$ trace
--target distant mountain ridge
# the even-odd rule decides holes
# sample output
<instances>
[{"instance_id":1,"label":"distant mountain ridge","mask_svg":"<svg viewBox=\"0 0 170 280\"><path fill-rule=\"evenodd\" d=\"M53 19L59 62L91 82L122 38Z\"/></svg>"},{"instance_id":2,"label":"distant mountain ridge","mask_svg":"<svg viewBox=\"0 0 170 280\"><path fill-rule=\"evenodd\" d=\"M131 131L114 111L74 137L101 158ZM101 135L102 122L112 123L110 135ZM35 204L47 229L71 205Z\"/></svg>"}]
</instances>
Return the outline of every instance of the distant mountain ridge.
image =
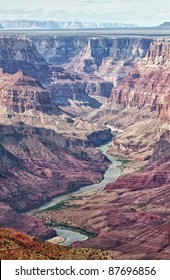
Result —
<instances>
[{"instance_id":1,"label":"distant mountain ridge","mask_svg":"<svg viewBox=\"0 0 170 280\"><path fill-rule=\"evenodd\" d=\"M94 22L88 21L90 22L72 21L43 21L25 20L0 20L0 29L49 29L84 29L103 28L119 28L136 27L136 25L135 24L113 23L115 22Z\"/></svg>"},{"instance_id":2,"label":"distant mountain ridge","mask_svg":"<svg viewBox=\"0 0 170 280\"><path fill-rule=\"evenodd\" d=\"M162 23L162 24L157 27L159 28L168 28L169 30L170 26L170 22L166 22Z\"/></svg>"}]
</instances>

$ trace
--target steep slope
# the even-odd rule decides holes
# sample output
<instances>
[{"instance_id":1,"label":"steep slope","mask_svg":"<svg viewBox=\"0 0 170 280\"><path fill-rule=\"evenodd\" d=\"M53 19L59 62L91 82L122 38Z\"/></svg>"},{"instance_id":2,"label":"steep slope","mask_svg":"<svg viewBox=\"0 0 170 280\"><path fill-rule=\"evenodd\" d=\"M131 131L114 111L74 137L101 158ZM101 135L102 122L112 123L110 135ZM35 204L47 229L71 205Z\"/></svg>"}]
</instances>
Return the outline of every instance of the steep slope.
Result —
<instances>
[{"instance_id":1,"label":"steep slope","mask_svg":"<svg viewBox=\"0 0 170 280\"><path fill-rule=\"evenodd\" d=\"M3 215L0 215L0 220L1 226L6 226L22 230L30 233L34 235L35 231L34 226L34 218L31 225L23 223L24 218L27 221L24 216L19 217L13 210L20 212L28 210L38 206L48 201L55 196L72 191L82 186L101 180L103 174L108 164L104 157L92 148L86 148L82 141L74 140L70 141L64 137L51 130L27 126L21 122L17 125L13 126L0 126L0 153L1 157L0 164L0 202L3 202L0 206ZM42 236L45 230L39 223L38 236ZM49 235L48 230L45 234ZM7 208L8 204L11 208ZM12 218L12 223L11 221L10 214Z\"/></svg>"},{"instance_id":2,"label":"steep slope","mask_svg":"<svg viewBox=\"0 0 170 280\"><path fill-rule=\"evenodd\" d=\"M91 183L100 180L108 164L105 158L92 148L91 146L98 144L95 138L95 133L100 135L100 141L107 141L111 136L110 130L104 130L96 129L92 126L86 128L83 136L79 131L82 129L78 123L74 125L74 120L51 102L51 93L36 80L30 77L26 76L20 71L12 75L5 73L1 70L0 75L0 103L1 107L0 144L0 208L1 212L0 219L1 226L11 227L42 238L46 238L56 235L55 231L46 227L40 220L24 215L19 215L18 212L22 212L35 207L43 203L60 194L72 191L72 190ZM63 136L57 132L66 134Z\"/></svg>"},{"instance_id":3,"label":"steep slope","mask_svg":"<svg viewBox=\"0 0 170 280\"><path fill-rule=\"evenodd\" d=\"M39 260L66 260L70 259L79 260L97 260L101 259L105 260L112 259L107 252L101 250L91 249L76 248L76 249L72 248L68 248L60 246L55 245L48 242L41 242L40 240L17 231L12 230L7 228L0 228L0 256L1 260L5 259L6 260L34 260L32 259Z\"/></svg>"},{"instance_id":4,"label":"steep slope","mask_svg":"<svg viewBox=\"0 0 170 280\"><path fill-rule=\"evenodd\" d=\"M56 236L56 231L52 229L47 227L43 222L43 221L37 218L22 214L19 214L15 211L8 205L6 200L6 203L0 202L0 219L1 229L2 231L2 227L7 227L21 231L30 235L42 239L40 240L51 238L55 236ZM1 187L2 185L2 180L1 182Z\"/></svg>"},{"instance_id":5,"label":"steep slope","mask_svg":"<svg viewBox=\"0 0 170 280\"><path fill-rule=\"evenodd\" d=\"M152 41L151 39L123 38L118 38L114 39L108 38L89 38L84 47L78 56L73 57L67 65L66 64L67 69L74 69L76 72L90 75L94 75L94 74L107 81L113 82L115 86L121 80L128 75L131 68L133 68L133 64L136 59L139 58L145 57L146 54Z\"/></svg>"},{"instance_id":6,"label":"steep slope","mask_svg":"<svg viewBox=\"0 0 170 280\"><path fill-rule=\"evenodd\" d=\"M118 85L113 88L111 97L109 102L85 116L84 120L90 121L106 125L112 128L117 128L124 131L122 133L113 139L113 144L109 151L112 153L136 159L147 159L151 154L153 150L153 146L158 140L164 130L170 130L170 86L170 67L169 62L170 42L166 41L155 41L150 44L150 47L145 57L140 59L133 63L133 67L128 76L123 79Z\"/></svg>"},{"instance_id":7,"label":"steep slope","mask_svg":"<svg viewBox=\"0 0 170 280\"><path fill-rule=\"evenodd\" d=\"M114 258L169 258L169 157L170 89L170 64L170 41L158 41L150 39L128 38L117 38L55 37L41 37L31 36L27 39L13 37L7 38L1 36L0 41L1 58L0 63L5 71L14 75L1 73L0 84L1 123L0 132L0 197L2 214L0 220L2 226L18 229L22 228L25 232L44 238L55 234L36 219L31 217L26 218L18 213L34 208L58 195L75 190L79 187L99 181L107 167L108 161L98 152L93 149L93 145L97 146L111 138L110 128L124 130L113 139L110 152L135 160L132 164L127 166L128 174L120 178L113 184L109 184L104 191L86 199L79 199L71 202L71 208L57 212L40 213L39 217L61 223L64 220L70 225L88 229L96 233L97 237L80 244L89 247L112 249ZM94 94L107 98L112 96L102 105L92 98ZM27 77L21 72L14 74L19 69L25 70ZM60 104L63 108L57 109ZM73 245L79 246L80 242ZM134 248L138 248L138 254Z\"/></svg>"},{"instance_id":8,"label":"steep slope","mask_svg":"<svg viewBox=\"0 0 170 280\"><path fill-rule=\"evenodd\" d=\"M145 57L152 39L122 38L113 39L111 38L91 38L75 36L74 37L62 36L55 37L45 36L41 37L35 36L30 37L34 45L47 63L53 63L53 65L62 65L66 72L53 74L51 90L54 102L65 108L68 112L80 114L82 109L83 113L91 111L88 109L89 104L91 108L97 108L101 105L93 99L89 99L88 94L92 97L96 95L109 98L111 94L113 86L117 85L122 79L128 75L135 61L139 58Z\"/></svg>"},{"instance_id":9,"label":"steep slope","mask_svg":"<svg viewBox=\"0 0 170 280\"><path fill-rule=\"evenodd\" d=\"M82 200L78 197L69 203L69 210L49 211L39 214L38 216L45 219L47 218L54 222L59 223L63 221L74 227L78 227L95 232L97 236L87 241L73 243L73 246L78 246L107 249L112 251L113 258L118 259L169 259L170 255L170 246L169 237L170 227L169 222L170 206L169 202L170 188L170 134L167 130L161 137L156 146L153 154L147 167L135 173L120 177L115 183L109 185L101 192ZM75 203L77 207L74 207Z\"/></svg>"},{"instance_id":10,"label":"steep slope","mask_svg":"<svg viewBox=\"0 0 170 280\"><path fill-rule=\"evenodd\" d=\"M0 77L0 105L4 106L10 110L15 112L22 113L28 110L32 109L33 111L40 110L46 112L54 110L57 112L57 107L52 105L50 93L42 86L39 82L32 78L24 75L22 71L20 71L12 75L8 74L4 74L1 68Z\"/></svg>"},{"instance_id":11,"label":"steep slope","mask_svg":"<svg viewBox=\"0 0 170 280\"><path fill-rule=\"evenodd\" d=\"M103 191L94 195L89 194L83 201L80 196L68 203L70 210L64 209L56 211L49 211L39 214L38 217L50 220L55 223L60 223L64 220L67 225L74 227L78 227L95 232L97 236L87 241L73 243L73 246L80 246L107 249L112 251L112 256L117 259L170 259L170 244L169 239L170 227L169 223L170 207L169 203L170 187L170 121L169 114L170 82L169 78L170 68L169 62L170 44L168 41L157 41L150 44L147 54L143 58L133 61L133 68L128 75L113 88L111 100L99 108L88 114L83 119L87 121L92 121L96 123L102 123L114 129L115 127L124 130L113 139L114 140L109 152L133 159L134 161L130 166L127 174L121 177L114 183L109 184Z\"/></svg>"},{"instance_id":12,"label":"steep slope","mask_svg":"<svg viewBox=\"0 0 170 280\"><path fill-rule=\"evenodd\" d=\"M169 65L170 57L170 42L155 42L151 44L151 45L145 58L137 63L135 71L131 71L129 76L123 80L118 88L113 90L112 99L117 103L122 105L122 107L130 106L132 107L139 106L139 110L140 109L145 106L150 105L150 111L156 111L158 116L162 118L166 121L170 121L170 113L169 102L170 94L169 90L170 76L170 63Z\"/></svg>"},{"instance_id":13,"label":"steep slope","mask_svg":"<svg viewBox=\"0 0 170 280\"><path fill-rule=\"evenodd\" d=\"M68 139L53 131L41 128L36 128L19 123L17 126L0 126L1 134L0 140L1 150L1 201L7 202L16 210L21 211L35 207L40 204L59 194L72 190L81 186L89 184L96 180L100 180L107 165L107 163L103 164L104 157L91 148L86 148L82 142L75 141L69 142Z\"/></svg>"},{"instance_id":14,"label":"steep slope","mask_svg":"<svg viewBox=\"0 0 170 280\"><path fill-rule=\"evenodd\" d=\"M0 38L0 67L3 68L4 72L6 72L10 74L13 74L20 70L21 70L27 75L35 78L41 81L41 82L48 83L49 81L49 72L50 72L49 68L47 64L41 55L32 44L31 40L18 37L14 35L9 36L7 35L1 35Z\"/></svg>"}]
</instances>

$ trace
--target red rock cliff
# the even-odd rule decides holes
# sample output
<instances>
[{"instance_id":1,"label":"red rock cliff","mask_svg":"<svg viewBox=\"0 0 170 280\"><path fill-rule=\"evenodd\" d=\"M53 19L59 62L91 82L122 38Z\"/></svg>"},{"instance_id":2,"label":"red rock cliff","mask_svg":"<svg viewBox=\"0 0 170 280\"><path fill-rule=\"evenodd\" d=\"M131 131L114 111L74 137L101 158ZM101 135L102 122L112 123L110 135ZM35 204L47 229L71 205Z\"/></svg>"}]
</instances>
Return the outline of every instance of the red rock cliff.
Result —
<instances>
[{"instance_id":1,"label":"red rock cliff","mask_svg":"<svg viewBox=\"0 0 170 280\"><path fill-rule=\"evenodd\" d=\"M127 106L134 107L138 106L140 108L145 106L149 106L151 111L156 111L157 115L158 116L165 121L170 121L170 57L170 42L152 42L145 58L140 60L136 64L135 69L130 72L129 76L122 80L119 86L113 90L112 94L112 98L117 104L121 104L123 108Z\"/></svg>"},{"instance_id":2,"label":"red rock cliff","mask_svg":"<svg viewBox=\"0 0 170 280\"><path fill-rule=\"evenodd\" d=\"M17 72L17 73L12 75L8 74L4 74L1 69L0 78L0 105L6 106L9 110L10 109L15 112L22 113L30 109L37 110L47 111L53 107L51 101L50 93L36 80L30 77L24 75L22 71Z\"/></svg>"}]
</instances>

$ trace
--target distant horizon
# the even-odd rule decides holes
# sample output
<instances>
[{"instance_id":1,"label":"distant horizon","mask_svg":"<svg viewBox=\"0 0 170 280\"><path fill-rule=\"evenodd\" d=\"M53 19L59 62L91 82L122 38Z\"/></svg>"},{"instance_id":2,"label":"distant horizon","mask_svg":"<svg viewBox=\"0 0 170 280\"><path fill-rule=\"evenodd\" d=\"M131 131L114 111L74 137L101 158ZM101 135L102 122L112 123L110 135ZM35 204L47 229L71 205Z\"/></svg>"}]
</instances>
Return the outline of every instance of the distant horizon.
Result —
<instances>
[{"instance_id":1,"label":"distant horizon","mask_svg":"<svg viewBox=\"0 0 170 280\"><path fill-rule=\"evenodd\" d=\"M111 24L130 25L134 25L134 28L151 27L158 27L158 26L163 24L167 22L169 22L170 24L170 21L165 21L158 23L160 24L150 26L145 25L145 26L134 24L136 23L129 22L131 23L125 22L127 23L123 22L110 21L94 20L77 20L79 19L72 20L68 19L62 20L63 19L55 20L50 20L28 19L20 18L12 19L6 18L8 19L1 19L0 17L0 22L7 21L19 21L40 22L72 22L89 23L100 23Z\"/></svg>"},{"instance_id":2,"label":"distant horizon","mask_svg":"<svg viewBox=\"0 0 170 280\"><path fill-rule=\"evenodd\" d=\"M170 7L169 0L106 0L71 0L73 1L65 0L50 0L46 1L40 0L31 0L27 1L23 0L14 0L16 1L8 0L0 0L1 9L0 16L1 20L16 20L51 21L69 21L92 22L107 22L129 24L134 24L140 27L152 27L157 26L165 22L170 21Z\"/></svg>"}]
</instances>

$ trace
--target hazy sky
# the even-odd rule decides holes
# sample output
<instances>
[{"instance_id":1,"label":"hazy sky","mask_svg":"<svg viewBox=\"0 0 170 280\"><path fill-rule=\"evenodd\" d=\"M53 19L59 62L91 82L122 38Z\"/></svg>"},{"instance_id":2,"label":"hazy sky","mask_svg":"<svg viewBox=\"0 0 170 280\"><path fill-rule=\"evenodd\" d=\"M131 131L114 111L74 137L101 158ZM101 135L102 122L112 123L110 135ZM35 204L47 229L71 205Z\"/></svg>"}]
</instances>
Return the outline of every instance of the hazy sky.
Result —
<instances>
[{"instance_id":1,"label":"hazy sky","mask_svg":"<svg viewBox=\"0 0 170 280\"><path fill-rule=\"evenodd\" d=\"M165 21L170 21L170 0L101 0L40 0L0 0L0 19L23 19L46 20L70 20L93 21L99 21L125 23L132 23L136 24L140 26L152 26L157 25Z\"/></svg>"}]
</instances>

